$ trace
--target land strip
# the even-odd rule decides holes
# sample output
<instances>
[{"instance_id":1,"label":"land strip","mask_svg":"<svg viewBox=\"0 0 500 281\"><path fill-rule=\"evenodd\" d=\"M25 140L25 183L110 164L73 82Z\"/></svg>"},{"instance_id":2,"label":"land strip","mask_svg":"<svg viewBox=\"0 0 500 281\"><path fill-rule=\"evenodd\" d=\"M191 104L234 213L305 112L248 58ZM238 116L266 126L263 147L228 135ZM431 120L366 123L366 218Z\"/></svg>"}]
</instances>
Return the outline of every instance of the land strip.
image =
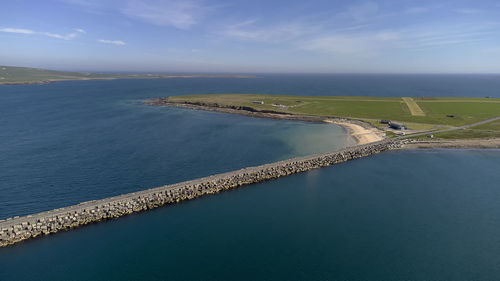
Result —
<instances>
[{"instance_id":1,"label":"land strip","mask_svg":"<svg viewBox=\"0 0 500 281\"><path fill-rule=\"evenodd\" d=\"M402 99L406 104L411 113L411 115L416 116L424 116L426 115L424 112L414 100L410 97L402 97Z\"/></svg>"},{"instance_id":2,"label":"land strip","mask_svg":"<svg viewBox=\"0 0 500 281\"><path fill-rule=\"evenodd\" d=\"M255 77L250 75L214 74L173 74L151 73L124 74L116 73L100 73L78 72L72 72L48 70L44 69L20 67L4 66L0 66L0 85L27 84L40 84L61 81L84 80L102 80L125 79L137 79L182 78L252 78Z\"/></svg>"},{"instance_id":3,"label":"land strip","mask_svg":"<svg viewBox=\"0 0 500 281\"><path fill-rule=\"evenodd\" d=\"M384 133L379 130L368 122L346 118L337 118L325 116L321 116L298 114L293 114L270 110L256 110L250 107L242 106L221 106L217 104L191 103L174 103L162 98L155 98L145 104L156 106L167 106L199 110L220 112L258 118L267 118L285 120L300 121L322 123L334 123L346 128L350 136L359 144L364 144L377 141L384 139Z\"/></svg>"},{"instance_id":4,"label":"land strip","mask_svg":"<svg viewBox=\"0 0 500 281\"><path fill-rule=\"evenodd\" d=\"M351 136L356 140L358 144L363 144L380 140L384 138L383 133L371 122L364 121L347 118L338 118L327 116L307 115L288 112L269 110L261 110L248 106L231 105L215 103L207 103L196 101L173 101L168 98L156 98L147 103L151 105L169 106L186 108L200 110L207 110L256 117L315 122L325 122L338 124L346 128ZM452 126L436 125L430 129L424 130L413 130L411 134L400 136L395 138L400 139L411 138L409 148L415 148L420 147L416 143L422 143L421 147L446 148L497 148L495 140L500 138L495 135L500 136L500 117L497 116L492 118L460 126ZM482 132L482 138L468 139L463 137L464 142L451 142L446 139L440 140L439 136L453 135L474 136L470 131L477 133L477 131ZM429 142L429 137L435 136L439 137ZM497 114L500 114L500 108Z\"/></svg>"},{"instance_id":5,"label":"land strip","mask_svg":"<svg viewBox=\"0 0 500 281\"><path fill-rule=\"evenodd\" d=\"M388 120L406 125L408 130L403 131L405 135L429 132L435 132L445 128L457 128L493 118L500 115L500 98L466 98L454 97L450 98L426 97L412 98L413 102L424 112L426 116L418 116L412 115L407 104L400 98L395 97L331 96L293 96L246 94L211 94L206 95L174 96L154 99L148 104L155 105L163 105L217 111L259 117L320 122L327 120L333 120L340 124L344 119L349 123L358 124L366 129L376 128L390 137L394 137L403 132L389 128L387 124L382 124L380 120ZM500 121L486 125L471 127L466 130L454 130L449 132L433 134L435 138L452 139L467 139L471 138L490 139L500 137Z\"/></svg>"}]
</instances>

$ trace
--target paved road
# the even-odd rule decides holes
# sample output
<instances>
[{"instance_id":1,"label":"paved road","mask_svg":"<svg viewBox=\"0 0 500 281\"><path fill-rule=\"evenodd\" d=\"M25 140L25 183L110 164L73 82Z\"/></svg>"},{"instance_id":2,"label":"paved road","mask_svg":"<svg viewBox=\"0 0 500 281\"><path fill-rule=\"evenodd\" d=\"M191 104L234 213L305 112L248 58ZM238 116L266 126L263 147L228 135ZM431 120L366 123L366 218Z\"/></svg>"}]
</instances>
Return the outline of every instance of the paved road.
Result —
<instances>
[{"instance_id":1,"label":"paved road","mask_svg":"<svg viewBox=\"0 0 500 281\"><path fill-rule=\"evenodd\" d=\"M421 133L414 134L398 137L395 139L403 139L411 137L426 135L440 133L447 132L464 129L481 125L500 120L500 116L494 118L470 124L458 127L456 127L445 129L434 131L428 131Z\"/></svg>"}]
</instances>

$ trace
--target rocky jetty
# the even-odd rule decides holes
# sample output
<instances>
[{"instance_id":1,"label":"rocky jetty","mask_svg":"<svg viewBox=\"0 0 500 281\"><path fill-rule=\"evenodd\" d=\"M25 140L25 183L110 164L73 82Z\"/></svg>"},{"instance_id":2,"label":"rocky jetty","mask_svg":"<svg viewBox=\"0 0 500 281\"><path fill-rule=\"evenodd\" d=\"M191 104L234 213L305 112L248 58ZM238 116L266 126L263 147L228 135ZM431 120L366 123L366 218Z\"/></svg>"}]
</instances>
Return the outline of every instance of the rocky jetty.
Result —
<instances>
[{"instance_id":1,"label":"rocky jetty","mask_svg":"<svg viewBox=\"0 0 500 281\"><path fill-rule=\"evenodd\" d=\"M7 246L31 238L42 236L105 220L117 218L122 216L151 209L165 205L196 198L208 194L212 194L250 184L269 180L289 175L335 164L379 153L387 150L400 148L405 140L385 140L379 142L352 147L327 153L304 157L296 158L269 164L253 167L170 185L150 189L104 199L85 202L76 205L31 215L0 220L0 246Z\"/></svg>"}]
</instances>

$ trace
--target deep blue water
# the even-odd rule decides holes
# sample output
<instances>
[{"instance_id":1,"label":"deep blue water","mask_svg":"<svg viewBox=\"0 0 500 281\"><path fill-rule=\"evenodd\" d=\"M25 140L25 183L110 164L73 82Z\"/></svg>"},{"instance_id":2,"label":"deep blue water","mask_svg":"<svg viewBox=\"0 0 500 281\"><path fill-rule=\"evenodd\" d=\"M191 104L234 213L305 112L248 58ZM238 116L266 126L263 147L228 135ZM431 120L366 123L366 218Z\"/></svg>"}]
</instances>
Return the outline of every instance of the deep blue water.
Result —
<instances>
[{"instance_id":1,"label":"deep blue water","mask_svg":"<svg viewBox=\"0 0 500 281\"><path fill-rule=\"evenodd\" d=\"M37 212L87 201L201 177L288 158L333 150L353 142L338 125L332 125L250 118L225 114L173 108L147 106L142 102L147 98L175 93L179 83L186 86L199 80L137 80L70 82L39 85L0 87L0 119L2 123L0 136L0 218ZM157 82L155 90L147 89ZM197 92L201 91L204 84L200 84ZM142 84L147 90L141 91Z\"/></svg>"},{"instance_id":2,"label":"deep blue water","mask_svg":"<svg viewBox=\"0 0 500 281\"><path fill-rule=\"evenodd\" d=\"M155 210L38 239L0 250L0 280L496 280L500 274L500 186L500 151L420 151L416 152L391 152L239 189Z\"/></svg>"},{"instance_id":3,"label":"deep blue water","mask_svg":"<svg viewBox=\"0 0 500 281\"><path fill-rule=\"evenodd\" d=\"M187 202L26 242L0 250L0 280L359 280L494 280L500 276L500 172L500 151L439 151L391 152ZM317 95L431 96L498 96L500 78L493 76L407 76L361 75L305 76L265 75L255 79L184 79L89 81L0 87L0 218L31 213L128 192L292 157L335 149L352 143L341 128L332 125L259 119L208 112L144 106L141 101L150 97L201 93L260 93Z\"/></svg>"}]
</instances>

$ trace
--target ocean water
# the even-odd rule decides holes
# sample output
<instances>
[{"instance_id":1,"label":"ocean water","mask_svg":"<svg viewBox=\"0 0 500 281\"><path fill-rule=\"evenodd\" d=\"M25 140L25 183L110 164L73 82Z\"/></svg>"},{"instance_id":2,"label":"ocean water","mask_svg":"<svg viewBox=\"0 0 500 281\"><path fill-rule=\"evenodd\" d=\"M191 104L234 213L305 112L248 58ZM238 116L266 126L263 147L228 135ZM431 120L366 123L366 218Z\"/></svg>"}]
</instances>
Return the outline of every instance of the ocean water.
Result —
<instances>
[{"instance_id":1,"label":"ocean water","mask_svg":"<svg viewBox=\"0 0 500 281\"><path fill-rule=\"evenodd\" d=\"M494 280L500 276L500 187L500 151L429 150L390 152L186 202L25 242L0 250L0 280L343 280ZM327 151L353 144L341 127L333 125L259 119L209 112L145 106L141 101L158 96L210 93L263 93L309 95L437 96L498 96L499 78L491 75L454 76L314 75L264 75L254 79L187 79L84 81L0 87L0 218L31 213L133 191L297 156Z\"/></svg>"},{"instance_id":2,"label":"ocean water","mask_svg":"<svg viewBox=\"0 0 500 281\"><path fill-rule=\"evenodd\" d=\"M135 191L285 159L333 150L354 143L339 125L261 119L210 112L174 108L146 106L144 100L162 94L160 89L167 88L166 95L175 92L163 83L154 93L139 90L141 85L148 85L159 80L124 81L97 81L58 83L0 88L0 119L2 123L0 136L0 218L28 214ZM191 81L179 79L188 85ZM180 81L172 80L174 85Z\"/></svg>"},{"instance_id":3,"label":"ocean water","mask_svg":"<svg viewBox=\"0 0 500 281\"><path fill-rule=\"evenodd\" d=\"M496 280L500 274L500 207L498 203L500 199L500 151L406 151L386 153L243 188L78 229L0 249L0 280Z\"/></svg>"}]
</instances>

